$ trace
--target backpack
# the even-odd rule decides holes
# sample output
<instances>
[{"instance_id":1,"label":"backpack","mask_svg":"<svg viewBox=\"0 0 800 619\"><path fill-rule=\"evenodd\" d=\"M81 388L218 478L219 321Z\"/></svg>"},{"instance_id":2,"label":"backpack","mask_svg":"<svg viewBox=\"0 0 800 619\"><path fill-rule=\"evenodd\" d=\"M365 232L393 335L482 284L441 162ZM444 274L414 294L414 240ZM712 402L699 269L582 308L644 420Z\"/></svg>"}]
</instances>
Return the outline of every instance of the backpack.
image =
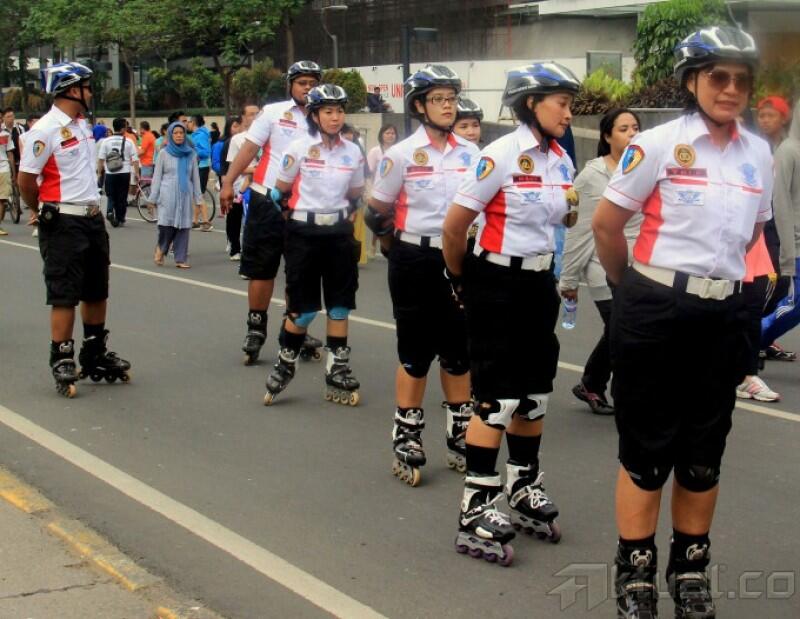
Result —
<instances>
[{"instance_id":1,"label":"backpack","mask_svg":"<svg viewBox=\"0 0 800 619\"><path fill-rule=\"evenodd\" d=\"M222 152L225 145L225 141L219 140L212 146L211 153L211 167L217 176L221 176L223 163Z\"/></svg>"},{"instance_id":2,"label":"backpack","mask_svg":"<svg viewBox=\"0 0 800 619\"><path fill-rule=\"evenodd\" d=\"M127 140L126 136L121 136L122 142L122 146L121 151L115 148L110 151L106 158L106 164L107 170L111 173L115 173L121 171L124 165L124 160L125 144Z\"/></svg>"}]
</instances>

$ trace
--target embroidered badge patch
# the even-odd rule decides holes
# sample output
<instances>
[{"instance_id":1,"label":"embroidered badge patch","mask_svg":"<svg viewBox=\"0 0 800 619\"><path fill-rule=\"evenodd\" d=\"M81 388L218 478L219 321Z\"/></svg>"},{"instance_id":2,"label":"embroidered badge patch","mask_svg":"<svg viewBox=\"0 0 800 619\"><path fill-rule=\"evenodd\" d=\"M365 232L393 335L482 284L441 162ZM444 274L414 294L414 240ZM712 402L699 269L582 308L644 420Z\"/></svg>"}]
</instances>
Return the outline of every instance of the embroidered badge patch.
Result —
<instances>
[{"instance_id":1,"label":"embroidered badge patch","mask_svg":"<svg viewBox=\"0 0 800 619\"><path fill-rule=\"evenodd\" d=\"M472 159L471 154L467 152L463 152L460 156L462 163L465 167L467 167L471 165Z\"/></svg>"},{"instance_id":2,"label":"embroidered badge patch","mask_svg":"<svg viewBox=\"0 0 800 619\"><path fill-rule=\"evenodd\" d=\"M743 163L740 167L744 183L750 187L754 187L758 185L756 172L757 173L755 166L749 163Z\"/></svg>"},{"instance_id":3,"label":"embroidered badge patch","mask_svg":"<svg viewBox=\"0 0 800 619\"><path fill-rule=\"evenodd\" d=\"M294 164L295 163L295 159L290 155L286 154L283 159L282 164L283 169L287 169L291 168Z\"/></svg>"},{"instance_id":4,"label":"embroidered badge patch","mask_svg":"<svg viewBox=\"0 0 800 619\"><path fill-rule=\"evenodd\" d=\"M643 149L637 145L629 145L624 153L621 164L622 164L622 170L623 174L627 174L637 167L643 160L645 156Z\"/></svg>"},{"instance_id":5,"label":"embroidered badge patch","mask_svg":"<svg viewBox=\"0 0 800 619\"><path fill-rule=\"evenodd\" d=\"M518 165L521 171L526 174L530 174L534 169L534 161L530 156L526 154L521 154L518 159Z\"/></svg>"},{"instance_id":6,"label":"embroidered badge patch","mask_svg":"<svg viewBox=\"0 0 800 619\"><path fill-rule=\"evenodd\" d=\"M73 136L72 132L66 127L64 127L60 129L60 134L63 140L68 140L73 137Z\"/></svg>"},{"instance_id":7,"label":"embroidered badge patch","mask_svg":"<svg viewBox=\"0 0 800 619\"><path fill-rule=\"evenodd\" d=\"M563 180L566 184L572 181L570 171L566 164L562 163L559 167L560 172Z\"/></svg>"},{"instance_id":8,"label":"embroidered badge patch","mask_svg":"<svg viewBox=\"0 0 800 619\"><path fill-rule=\"evenodd\" d=\"M293 116L291 112L291 111L286 110L283 114L283 118L286 120L293 120Z\"/></svg>"},{"instance_id":9,"label":"embroidered badge patch","mask_svg":"<svg viewBox=\"0 0 800 619\"><path fill-rule=\"evenodd\" d=\"M320 150L318 146L311 146L308 151L308 155L310 159L319 159L320 155Z\"/></svg>"},{"instance_id":10,"label":"embroidered badge patch","mask_svg":"<svg viewBox=\"0 0 800 619\"><path fill-rule=\"evenodd\" d=\"M417 149L413 154L412 159L416 165L423 166L427 164L429 160L429 157L426 151L422 149Z\"/></svg>"},{"instance_id":11,"label":"embroidered badge patch","mask_svg":"<svg viewBox=\"0 0 800 619\"><path fill-rule=\"evenodd\" d=\"M381 162L379 166L379 173L381 177L385 177L391 170L393 166L393 160L387 157L384 157Z\"/></svg>"},{"instance_id":12,"label":"embroidered badge patch","mask_svg":"<svg viewBox=\"0 0 800 619\"><path fill-rule=\"evenodd\" d=\"M675 146L674 153L674 157L676 161L681 167L688 168L692 166L696 159L696 152L692 146L684 144L679 144Z\"/></svg>"},{"instance_id":13,"label":"embroidered badge patch","mask_svg":"<svg viewBox=\"0 0 800 619\"><path fill-rule=\"evenodd\" d=\"M45 143L37 140L33 143L32 150L35 157L38 157L44 151L45 147Z\"/></svg>"},{"instance_id":14,"label":"embroidered badge patch","mask_svg":"<svg viewBox=\"0 0 800 619\"><path fill-rule=\"evenodd\" d=\"M479 161L476 168L476 176L477 180L482 180L489 176L496 166L494 162L491 158L483 156Z\"/></svg>"}]
</instances>

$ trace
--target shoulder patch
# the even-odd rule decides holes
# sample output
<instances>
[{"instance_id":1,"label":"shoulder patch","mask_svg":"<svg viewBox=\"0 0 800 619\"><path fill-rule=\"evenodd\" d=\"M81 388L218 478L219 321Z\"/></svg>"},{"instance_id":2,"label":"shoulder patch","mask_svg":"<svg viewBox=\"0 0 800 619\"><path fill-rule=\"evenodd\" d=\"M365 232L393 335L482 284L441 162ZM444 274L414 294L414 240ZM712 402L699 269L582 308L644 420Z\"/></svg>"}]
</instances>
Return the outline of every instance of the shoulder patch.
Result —
<instances>
[{"instance_id":1,"label":"shoulder patch","mask_svg":"<svg viewBox=\"0 0 800 619\"><path fill-rule=\"evenodd\" d=\"M393 160L385 156L381 161L379 167L379 173L380 177L385 177L391 170L393 166Z\"/></svg>"},{"instance_id":2,"label":"shoulder patch","mask_svg":"<svg viewBox=\"0 0 800 619\"><path fill-rule=\"evenodd\" d=\"M642 162L645 157L645 153L639 145L628 145L621 161L623 174L627 174L637 167Z\"/></svg>"},{"instance_id":3,"label":"shoulder patch","mask_svg":"<svg viewBox=\"0 0 800 619\"><path fill-rule=\"evenodd\" d=\"M489 176L494 169L495 165L494 161L489 157L483 156L479 161L476 168L476 176L477 180L482 180Z\"/></svg>"},{"instance_id":4,"label":"shoulder patch","mask_svg":"<svg viewBox=\"0 0 800 619\"><path fill-rule=\"evenodd\" d=\"M677 144L674 149L674 157L676 161L681 167L688 168L692 166L696 159L696 152L692 146L685 144Z\"/></svg>"},{"instance_id":5,"label":"shoulder patch","mask_svg":"<svg viewBox=\"0 0 800 619\"><path fill-rule=\"evenodd\" d=\"M287 170L293 166L295 162L295 159L291 156L292 155L286 154L283 159L282 164L283 169Z\"/></svg>"},{"instance_id":6,"label":"shoulder patch","mask_svg":"<svg viewBox=\"0 0 800 619\"><path fill-rule=\"evenodd\" d=\"M32 147L32 151L35 157L38 157L43 152L45 148L45 142L38 140L33 143Z\"/></svg>"},{"instance_id":7,"label":"shoulder patch","mask_svg":"<svg viewBox=\"0 0 800 619\"><path fill-rule=\"evenodd\" d=\"M526 174L530 174L534 169L534 161L530 156L526 154L521 154L518 159L518 165L521 171Z\"/></svg>"}]
</instances>

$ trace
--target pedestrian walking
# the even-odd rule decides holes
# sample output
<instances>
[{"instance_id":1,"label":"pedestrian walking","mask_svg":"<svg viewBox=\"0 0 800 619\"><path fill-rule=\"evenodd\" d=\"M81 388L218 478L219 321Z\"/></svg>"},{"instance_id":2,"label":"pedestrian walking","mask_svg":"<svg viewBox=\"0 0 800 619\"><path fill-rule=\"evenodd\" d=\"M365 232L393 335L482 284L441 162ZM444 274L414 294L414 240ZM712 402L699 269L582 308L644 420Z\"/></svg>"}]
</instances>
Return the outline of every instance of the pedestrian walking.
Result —
<instances>
[{"instance_id":1,"label":"pedestrian walking","mask_svg":"<svg viewBox=\"0 0 800 619\"><path fill-rule=\"evenodd\" d=\"M127 135L125 131L127 121L123 118L115 118L112 123L114 134L102 141L97 150L97 172L98 178L103 178L105 191L107 199L107 217L113 227L124 226L126 222L128 196L131 191L132 180L139 177L139 161L136 144Z\"/></svg>"}]
</instances>

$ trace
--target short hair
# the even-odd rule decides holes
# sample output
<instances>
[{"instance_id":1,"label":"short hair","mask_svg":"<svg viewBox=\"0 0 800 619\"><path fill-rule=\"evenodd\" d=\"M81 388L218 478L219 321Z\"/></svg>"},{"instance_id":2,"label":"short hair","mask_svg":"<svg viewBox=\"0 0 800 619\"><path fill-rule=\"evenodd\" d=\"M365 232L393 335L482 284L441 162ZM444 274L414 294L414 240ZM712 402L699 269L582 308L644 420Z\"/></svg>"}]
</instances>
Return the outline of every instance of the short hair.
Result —
<instances>
[{"instance_id":1,"label":"short hair","mask_svg":"<svg viewBox=\"0 0 800 619\"><path fill-rule=\"evenodd\" d=\"M14 112L14 109L11 107L7 107L2 110L2 114L4 115L9 112Z\"/></svg>"},{"instance_id":2,"label":"short hair","mask_svg":"<svg viewBox=\"0 0 800 619\"><path fill-rule=\"evenodd\" d=\"M28 115L26 119L28 122L41 119L41 114L37 113L32 113Z\"/></svg>"},{"instance_id":3,"label":"short hair","mask_svg":"<svg viewBox=\"0 0 800 619\"><path fill-rule=\"evenodd\" d=\"M240 114L243 118L246 114L246 111L248 107L255 107L260 109L257 103L250 101L251 102L246 102L242 104L240 111Z\"/></svg>"},{"instance_id":4,"label":"short hair","mask_svg":"<svg viewBox=\"0 0 800 619\"><path fill-rule=\"evenodd\" d=\"M192 119L197 126L200 127L205 125L205 121L203 116L199 114L195 114L197 115L192 115Z\"/></svg>"},{"instance_id":5,"label":"short hair","mask_svg":"<svg viewBox=\"0 0 800 619\"><path fill-rule=\"evenodd\" d=\"M112 124L114 132L119 132L126 128L127 124L127 119L118 117L113 119L113 123Z\"/></svg>"},{"instance_id":6,"label":"short hair","mask_svg":"<svg viewBox=\"0 0 800 619\"><path fill-rule=\"evenodd\" d=\"M148 121L141 121L140 123L140 127L148 131L151 129L150 124Z\"/></svg>"},{"instance_id":7,"label":"short hair","mask_svg":"<svg viewBox=\"0 0 800 619\"><path fill-rule=\"evenodd\" d=\"M180 116L184 116L185 112L182 110L178 110L169 115L167 124L170 124L179 120Z\"/></svg>"},{"instance_id":8,"label":"short hair","mask_svg":"<svg viewBox=\"0 0 800 619\"><path fill-rule=\"evenodd\" d=\"M373 88L373 92L380 92L381 90L382 89L378 86L376 86Z\"/></svg>"}]
</instances>

